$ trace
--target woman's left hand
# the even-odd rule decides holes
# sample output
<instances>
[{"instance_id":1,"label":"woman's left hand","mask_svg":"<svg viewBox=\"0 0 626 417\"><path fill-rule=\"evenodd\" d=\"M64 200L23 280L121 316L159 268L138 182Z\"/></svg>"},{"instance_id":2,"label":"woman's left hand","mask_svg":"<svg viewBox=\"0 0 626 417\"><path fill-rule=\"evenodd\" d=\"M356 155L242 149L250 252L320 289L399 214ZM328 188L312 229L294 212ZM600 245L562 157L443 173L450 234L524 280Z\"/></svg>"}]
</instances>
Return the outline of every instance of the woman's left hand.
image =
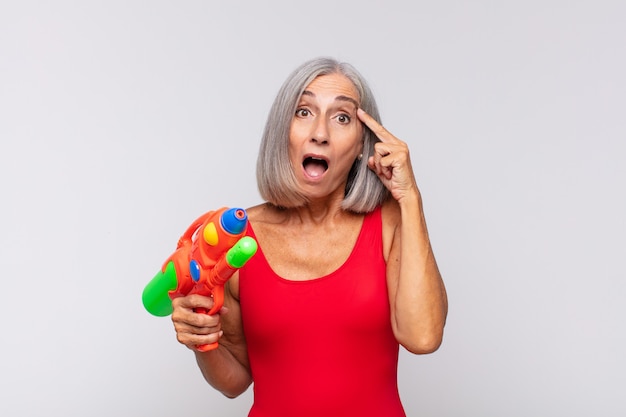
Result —
<instances>
[{"instance_id":1,"label":"woman's left hand","mask_svg":"<svg viewBox=\"0 0 626 417\"><path fill-rule=\"evenodd\" d=\"M398 202L410 195L419 195L419 191L415 179L410 159L409 150L407 144L394 136L362 109L358 109L357 114L359 118L381 141L375 144L374 155L369 156L368 163L369 167L373 170Z\"/></svg>"}]
</instances>

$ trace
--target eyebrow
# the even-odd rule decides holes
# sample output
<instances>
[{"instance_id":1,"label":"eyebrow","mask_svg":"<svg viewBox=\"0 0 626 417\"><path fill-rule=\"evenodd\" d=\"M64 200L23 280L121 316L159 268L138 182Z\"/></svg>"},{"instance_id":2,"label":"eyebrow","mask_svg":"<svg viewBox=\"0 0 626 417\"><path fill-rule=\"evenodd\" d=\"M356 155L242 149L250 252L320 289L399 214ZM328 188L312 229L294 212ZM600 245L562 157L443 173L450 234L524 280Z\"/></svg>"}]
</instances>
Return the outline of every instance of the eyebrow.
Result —
<instances>
[{"instance_id":1,"label":"eyebrow","mask_svg":"<svg viewBox=\"0 0 626 417\"><path fill-rule=\"evenodd\" d=\"M357 101L354 99L350 97L342 95L340 95L335 97L335 101L343 101L352 103L357 109L360 107ZM303 97L305 95L313 97L315 97L314 93L308 90L304 90L302 93Z\"/></svg>"}]
</instances>

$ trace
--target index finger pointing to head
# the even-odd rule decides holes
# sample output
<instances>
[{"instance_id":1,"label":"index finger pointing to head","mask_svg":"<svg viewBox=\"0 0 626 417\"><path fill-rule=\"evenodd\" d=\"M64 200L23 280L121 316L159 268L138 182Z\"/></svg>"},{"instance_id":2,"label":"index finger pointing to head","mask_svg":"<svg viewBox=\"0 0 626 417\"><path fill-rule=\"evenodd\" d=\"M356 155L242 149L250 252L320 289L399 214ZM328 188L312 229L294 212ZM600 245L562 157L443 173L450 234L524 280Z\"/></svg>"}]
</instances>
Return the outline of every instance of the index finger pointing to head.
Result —
<instances>
[{"instance_id":1,"label":"index finger pointing to head","mask_svg":"<svg viewBox=\"0 0 626 417\"><path fill-rule=\"evenodd\" d=\"M357 111L357 115L362 122L382 141L384 142L389 139L392 135L379 123L371 116L362 109L360 107Z\"/></svg>"}]
</instances>

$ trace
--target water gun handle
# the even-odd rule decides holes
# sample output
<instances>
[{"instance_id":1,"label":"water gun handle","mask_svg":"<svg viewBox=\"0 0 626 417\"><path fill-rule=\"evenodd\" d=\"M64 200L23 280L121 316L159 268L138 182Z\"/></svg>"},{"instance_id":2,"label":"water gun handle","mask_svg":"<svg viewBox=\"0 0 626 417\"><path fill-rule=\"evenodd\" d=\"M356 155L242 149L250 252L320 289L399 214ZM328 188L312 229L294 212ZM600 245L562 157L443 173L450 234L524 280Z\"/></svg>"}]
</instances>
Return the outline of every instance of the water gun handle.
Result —
<instances>
[{"instance_id":1,"label":"water gun handle","mask_svg":"<svg viewBox=\"0 0 626 417\"><path fill-rule=\"evenodd\" d=\"M258 247L256 241L249 236L245 236L238 241L216 264L211 270L204 288L210 288L210 292L213 298L214 304L210 310L201 307L193 309L196 313L212 315L216 314L223 307L224 301L224 285L238 269L242 267L256 252ZM195 346L200 351L204 352L218 348L218 342L215 343ZM200 288L198 292L203 292Z\"/></svg>"}]
</instances>

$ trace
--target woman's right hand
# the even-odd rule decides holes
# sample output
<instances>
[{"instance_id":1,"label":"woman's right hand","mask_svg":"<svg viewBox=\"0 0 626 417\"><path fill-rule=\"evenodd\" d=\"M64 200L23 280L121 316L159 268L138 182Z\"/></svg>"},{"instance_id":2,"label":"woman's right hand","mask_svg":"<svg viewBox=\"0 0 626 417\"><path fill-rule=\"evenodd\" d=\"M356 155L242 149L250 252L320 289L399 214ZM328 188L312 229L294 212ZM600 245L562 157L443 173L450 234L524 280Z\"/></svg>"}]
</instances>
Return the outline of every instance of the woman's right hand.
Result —
<instances>
[{"instance_id":1,"label":"woman's right hand","mask_svg":"<svg viewBox=\"0 0 626 417\"><path fill-rule=\"evenodd\" d=\"M213 306L213 298L195 294L175 298L172 302L173 311L171 316L177 336L178 341L192 350L198 351L197 346L212 344L218 341L222 335L220 315L227 310L223 307L216 315L210 315L193 312L195 308L203 308L209 311Z\"/></svg>"}]
</instances>

